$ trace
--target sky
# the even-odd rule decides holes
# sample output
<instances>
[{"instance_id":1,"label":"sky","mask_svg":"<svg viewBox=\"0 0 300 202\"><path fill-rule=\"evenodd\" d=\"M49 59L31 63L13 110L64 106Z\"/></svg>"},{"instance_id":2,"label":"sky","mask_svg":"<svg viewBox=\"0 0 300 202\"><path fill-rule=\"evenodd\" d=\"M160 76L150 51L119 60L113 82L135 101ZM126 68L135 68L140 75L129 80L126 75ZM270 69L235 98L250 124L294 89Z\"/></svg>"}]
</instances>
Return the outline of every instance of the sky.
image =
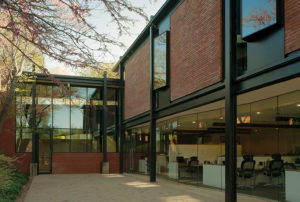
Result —
<instances>
[{"instance_id":1,"label":"sky","mask_svg":"<svg viewBox=\"0 0 300 202\"><path fill-rule=\"evenodd\" d=\"M136 20L135 24L130 29L130 35L123 35L119 37L117 27L111 24L109 16L105 15L100 8L96 8L92 13L92 15L86 20L90 23L94 25L99 33L106 33L111 35L119 41L123 42L125 45L125 49L117 47L111 47L111 51L113 52L114 56L108 56L104 62L117 62L120 58L130 46L142 31L147 24L146 20L139 16L130 14L130 17ZM146 14L149 19L151 15L155 15L158 10L167 0L129 0L134 6L143 7ZM50 70L51 73L76 75L76 73L71 71L70 68L60 68L65 66L64 64L58 63L52 59L45 57L45 63L46 67Z\"/></svg>"}]
</instances>

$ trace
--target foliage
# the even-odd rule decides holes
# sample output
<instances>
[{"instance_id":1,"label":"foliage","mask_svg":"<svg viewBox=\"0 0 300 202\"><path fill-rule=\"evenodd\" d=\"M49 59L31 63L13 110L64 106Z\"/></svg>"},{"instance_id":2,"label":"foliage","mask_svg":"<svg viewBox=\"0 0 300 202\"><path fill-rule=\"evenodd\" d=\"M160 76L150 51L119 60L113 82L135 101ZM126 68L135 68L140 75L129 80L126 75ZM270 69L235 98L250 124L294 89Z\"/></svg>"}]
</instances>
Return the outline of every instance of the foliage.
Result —
<instances>
[{"instance_id":1,"label":"foliage","mask_svg":"<svg viewBox=\"0 0 300 202\"><path fill-rule=\"evenodd\" d=\"M96 68L91 67L89 68L84 69L84 71L80 71L79 74L79 75L87 77L92 77L103 78L104 72L105 70L107 73L107 78L111 78L118 79L119 77L120 76L116 73L112 71L113 66L114 68L114 63L104 63L106 64L102 64L100 67Z\"/></svg>"},{"instance_id":2,"label":"foliage","mask_svg":"<svg viewBox=\"0 0 300 202\"><path fill-rule=\"evenodd\" d=\"M98 67L101 62L100 61L110 50L110 46L124 46L111 35L97 32L94 26L87 21L93 10L101 8L104 15L110 16L112 21L117 27L120 35L124 33L128 33L130 28L134 22L128 15L128 12L137 14L147 18L142 8L136 7L127 0L113 0L109 1L105 0L47 0L32 1L8 0L1 0L0 9L0 37L3 43L9 43L19 48L19 51L24 52L24 49L20 47L10 36L24 40L40 50L41 53L66 64L75 67L80 67L84 68L88 66ZM38 66L46 73L49 72L42 66ZM24 55L28 56L25 52Z\"/></svg>"},{"instance_id":3,"label":"foliage","mask_svg":"<svg viewBox=\"0 0 300 202\"><path fill-rule=\"evenodd\" d=\"M89 23L87 19L95 9L102 10L103 15L110 16L112 24L116 25L120 35L124 33L129 33L129 29L134 23L129 14L137 14L148 20L142 8L134 6L127 0L59 0L0 0L0 71L0 84L3 83L5 87L5 92L1 92L2 109L0 109L0 134L3 123L11 103L21 75L27 64L34 65L41 72L48 75L50 79L62 88L64 93L68 94L67 90L63 84L51 74L41 61L40 55L47 56L68 66L75 68L93 68L98 69L103 63L102 61L108 54L113 55L110 51L112 47L116 46L120 47L125 46L110 34L98 32L93 25ZM38 61L34 58L39 58Z\"/></svg>"},{"instance_id":4,"label":"foliage","mask_svg":"<svg viewBox=\"0 0 300 202\"><path fill-rule=\"evenodd\" d=\"M0 190L7 189L11 183L12 181L12 176L14 175L15 169L14 164L13 164L16 160L16 159L8 157L3 154L1 154L0 157Z\"/></svg>"},{"instance_id":5,"label":"foliage","mask_svg":"<svg viewBox=\"0 0 300 202\"><path fill-rule=\"evenodd\" d=\"M26 175L17 171L15 168L14 163L15 163L17 159L15 158L8 157L2 154L0 156L0 202L9 201L14 201L16 198L20 193L24 184L26 184L26 183L28 179Z\"/></svg>"}]
</instances>

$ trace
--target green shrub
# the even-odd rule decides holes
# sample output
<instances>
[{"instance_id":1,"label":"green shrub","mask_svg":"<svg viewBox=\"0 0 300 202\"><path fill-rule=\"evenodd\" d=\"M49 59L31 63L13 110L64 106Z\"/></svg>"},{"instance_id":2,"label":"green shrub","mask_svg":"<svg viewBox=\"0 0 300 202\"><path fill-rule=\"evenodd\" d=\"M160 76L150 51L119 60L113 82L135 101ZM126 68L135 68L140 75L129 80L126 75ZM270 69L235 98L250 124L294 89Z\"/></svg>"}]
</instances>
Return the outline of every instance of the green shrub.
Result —
<instances>
[{"instance_id":1,"label":"green shrub","mask_svg":"<svg viewBox=\"0 0 300 202\"><path fill-rule=\"evenodd\" d=\"M0 154L0 202L7 202L14 201L16 198L20 193L22 189L22 186L26 183L28 179L26 175L17 171L14 165L17 159L15 158L8 157L2 154L1 156Z\"/></svg>"}]
</instances>

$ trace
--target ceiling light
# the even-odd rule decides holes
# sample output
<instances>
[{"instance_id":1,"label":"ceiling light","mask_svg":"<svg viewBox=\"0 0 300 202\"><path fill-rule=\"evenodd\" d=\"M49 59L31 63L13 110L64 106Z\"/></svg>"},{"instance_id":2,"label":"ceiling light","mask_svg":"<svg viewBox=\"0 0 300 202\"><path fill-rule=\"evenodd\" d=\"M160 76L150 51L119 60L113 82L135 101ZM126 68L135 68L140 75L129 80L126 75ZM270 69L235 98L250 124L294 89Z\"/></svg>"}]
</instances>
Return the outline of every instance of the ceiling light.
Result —
<instances>
[{"instance_id":1,"label":"ceiling light","mask_svg":"<svg viewBox=\"0 0 300 202\"><path fill-rule=\"evenodd\" d=\"M262 113L260 112L256 112L257 115L260 115Z\"/></svg>"},{"instance_id":2,"label":"ceiling light","mask_svg":"<svg viewBox=\"0 0 300 202\"><path fill-rule=\"evenodd\" d=\"M223 117L221 115L220 119L223 120Z\"/></svg>"},{"instance_id":3,"label":"ceiling light","mask_svg":"<svg viewBox=\"0 0 300 202\"><path fill-rule=\"evenodd\" d=\"M300 104L297 104L297 107L300 107Z\"/></svg>"},{"instance_id":4,"label":"ceiling light","mask_svg":"<svg viewBox=\"0 0 300 202\"><path fill-rule=\"evenodd\" d=\"M191 122L194 124L197 122L195 121Z\"/></svg>"}]
</instances>

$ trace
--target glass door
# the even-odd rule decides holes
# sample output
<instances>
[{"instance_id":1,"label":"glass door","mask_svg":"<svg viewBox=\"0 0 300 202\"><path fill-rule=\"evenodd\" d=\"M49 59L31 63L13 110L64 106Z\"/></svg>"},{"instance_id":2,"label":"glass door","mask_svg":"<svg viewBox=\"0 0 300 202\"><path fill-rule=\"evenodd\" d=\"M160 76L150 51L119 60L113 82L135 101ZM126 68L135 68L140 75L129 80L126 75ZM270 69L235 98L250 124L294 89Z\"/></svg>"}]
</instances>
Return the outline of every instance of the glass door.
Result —
<instances>
[{"instance_id":1,"label":"glass door","mask_svg":"<svg viewBox=\"0 0 300 202\"><path fill-rule=\"evenodd\" d=\"M51 135L50 130L42 130L44 131L39 131L39 173L51 173L52 165L51 141Z\"/></svg>"}]
</instances>

